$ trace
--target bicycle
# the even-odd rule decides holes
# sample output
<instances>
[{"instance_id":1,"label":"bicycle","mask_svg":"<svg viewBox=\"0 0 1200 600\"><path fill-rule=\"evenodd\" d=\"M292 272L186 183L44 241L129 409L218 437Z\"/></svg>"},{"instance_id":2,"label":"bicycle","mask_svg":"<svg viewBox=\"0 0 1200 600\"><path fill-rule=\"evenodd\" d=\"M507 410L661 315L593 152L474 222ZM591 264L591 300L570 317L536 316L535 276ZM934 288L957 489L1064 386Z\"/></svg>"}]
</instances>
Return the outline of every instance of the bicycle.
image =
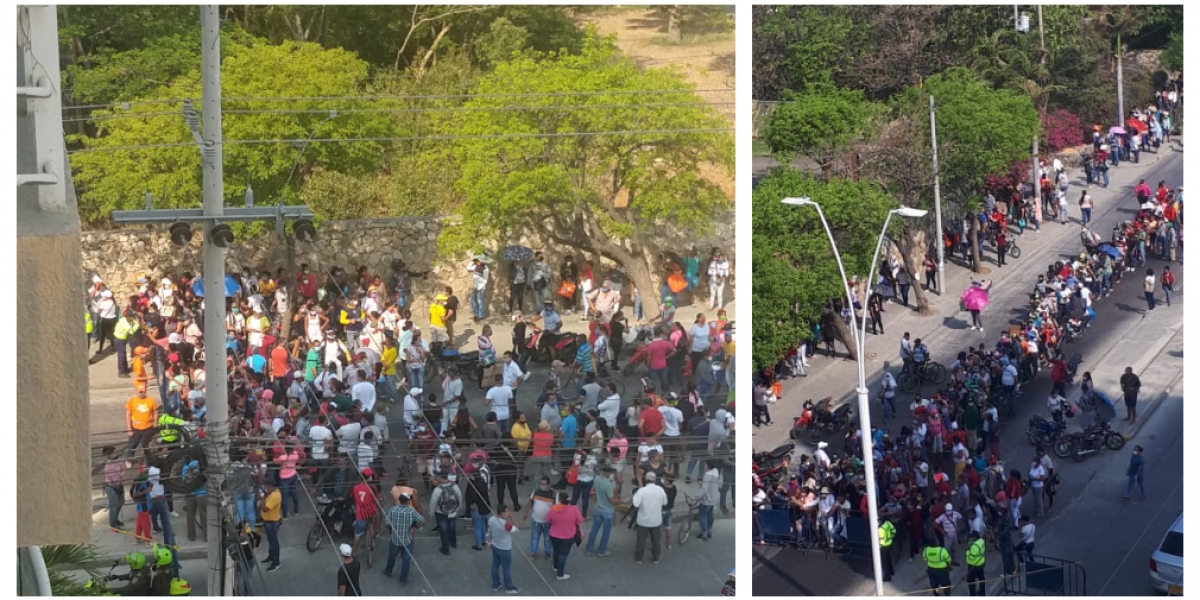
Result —
<instances>
[{"instance_id":1,"label":"bicycle","mask_svg":"<svg viewBox=\"0 0 1200 600\"><path fill-rule=\"evenodd\" d=\"M938 384L944 383L947 377L947 370L943 365L929 359L919 368L909 361L900 373L899 381L902 391L909 393L916 393L924 382Z\"/></svg>"},{"instance_id":2,"label":"bicycle","mask_svg":"<svg viewBox=\"0 0 1200 600\"><path fill-rule=\"evenodd\" d=\"M374 541L380 534L382 530L382 515L378 511L368 519L367 527L367 531L364 536L365 552L366 556L365 561L368 568L372 567L373 563L373 555Z\"/></svg>"},{"instance_id":3,"label":"bicycle","mask_svg":"<svg viewBox=\"0 0 1200 600\"><path fill-rule=\"evenodd\" d=\"M687 514L679 526L678 541L681 546L690 538L693 522L698 521L699 517L699 509L700 499L690 497L685 492L684 498L688 508Z\"/></svg>"}]
</instances>

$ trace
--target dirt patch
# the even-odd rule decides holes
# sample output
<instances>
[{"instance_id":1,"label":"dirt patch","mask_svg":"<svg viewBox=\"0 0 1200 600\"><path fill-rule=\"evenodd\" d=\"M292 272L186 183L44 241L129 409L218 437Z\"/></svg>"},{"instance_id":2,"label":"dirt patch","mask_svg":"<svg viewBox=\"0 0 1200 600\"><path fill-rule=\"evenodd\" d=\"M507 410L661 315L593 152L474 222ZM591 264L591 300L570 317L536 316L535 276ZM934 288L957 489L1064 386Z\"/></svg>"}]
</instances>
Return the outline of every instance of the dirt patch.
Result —
<instances>
[{"instance_id":1,"label":"dirt patch","mask_svg":"<svg viewBox=\"0 0 1200 600\"><path fill-rule=\"evenodd\" d=\"M692 34L685 33L682 40L675 40L666 35L666 21L651 8L639 7L595 11L579 15L578 20L581 24L593 24L602 35L616 34L618 48L644 68L661 68L674 65L689 83L695 85L699 95L707 101L715 104L714 108L733 125L735 120L735 37L734 32L707 32ZM723 174L717 169L701 167L704 176L719 185L730 198L734 198L734 177Z\"/></svg>"}]
</instances>

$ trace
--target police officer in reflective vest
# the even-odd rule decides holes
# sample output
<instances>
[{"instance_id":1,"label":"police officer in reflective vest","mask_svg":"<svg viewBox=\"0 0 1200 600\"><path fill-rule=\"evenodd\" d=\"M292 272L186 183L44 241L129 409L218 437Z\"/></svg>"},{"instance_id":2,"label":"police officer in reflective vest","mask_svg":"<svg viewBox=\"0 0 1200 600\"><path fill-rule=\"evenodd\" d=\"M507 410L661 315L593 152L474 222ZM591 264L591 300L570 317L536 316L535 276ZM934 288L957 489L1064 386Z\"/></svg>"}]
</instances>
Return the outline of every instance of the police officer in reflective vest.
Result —
<instances>
[{"instance_id":1,"label":"police officer in reflective vest","mask_svg":"<svg viewBox=\"0 0 1200 600\"><path fill-rule=\"evenodd\" d=\"M985 562L986 544L977 531L972 531L969 536L971 541L966 553L966 560L968 568L967 581L970 596L985 596L985 577L984 570Z\"/></svg>"},{"instance_id":2,"label":"police officer in reflective vest","mask_svg":"<svg viewBox=\"0 0 1200 600\"><path fill-rule=\"evenodd\" d=\"M179 430L186 426L186 421L176 415L174 411L170 413L164 412L159 418L158 423L160 439L165 444L175 444L179 439Z\"/></svg>"},{"instance_id":3,"label":"police officer in reflective vest","mask_svg":"<svg viewBox=\"0 0 1200 600\"><path fill-rule=\"evenodd\" d=\"M881 548L882 580L885 582L890 582L894 574L894 570L891 553L891 549L896 535L896 528L890 519L885 519L878 529L879 542Z\"/></svg>"},{"instance_id":4,"label":"police officer in reflective vest","mask_svg":"<svg viewBox=\"0 0 1200 600\"><path fill-rule=\"evenodd\" d=\"M926 540L926 546L923 552L923 557L926 563L929 582L934 595L945 596L950 594L950 566L951 558L949 552L943 547L933 540Z\"/></svg>"},{"instance_id":5,"label":"police officer in reflective vest","mask_svg":"<svg viewBox=\"0 0 1200 600\"><path fill-rule=\"evenodd\" d=\"M129 337L137 332L140 326L136 314L131 310L126 310L121 319L116 323L113 334L115 341L117 359L118 373L119 377L126 378L130 377L130 371L128 366L127 349L127 341Z\"/></svg>"}]
</instances>

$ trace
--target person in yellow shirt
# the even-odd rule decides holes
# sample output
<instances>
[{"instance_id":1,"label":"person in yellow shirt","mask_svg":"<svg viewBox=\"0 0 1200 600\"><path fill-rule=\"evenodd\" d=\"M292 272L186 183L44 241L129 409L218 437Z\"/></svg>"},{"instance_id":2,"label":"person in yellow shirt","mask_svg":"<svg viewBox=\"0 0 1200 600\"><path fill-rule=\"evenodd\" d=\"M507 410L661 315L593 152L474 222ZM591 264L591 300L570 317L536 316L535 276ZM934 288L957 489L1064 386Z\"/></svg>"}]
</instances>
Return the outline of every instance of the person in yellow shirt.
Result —
<instances>
[{"instance_id":1,"label":"person in yellow shirt","mask_svg":"<svg viewBox=\"0 0 1200 600\"><path fill-rule=\"evenodd\" d=\"M445 343L450 341L446 326L445 319L447 315L447 309L445 305L448 297L444 294L439 293L429 308L431 333L430 342L441 342Z\"/></svg>"},{"instance_id":2,"label":"person in yellow shirt","mask_svg":"<svg viewBox=\"0 0 1200 600\"><path fill-rule=\"evenodd\" d=\"M526 415L522 412L518 412L516 421L511 428L510 432L512 437L516 442L517 450L516 454L519 462L524 463L529 454L529 449L532 433L527 421ZM527 473L519 473L518 482L522 479L528 480Z\"/></svg>"},{"instance_id":3,"label":"person in yellow shirt","mask_svg":"<svg viewBox=\"0 0 1200 600\"><path fill-rule=\"evenodd\" d=\"M274 571L280 568L280 547L278 534L281 521L282 496L278 488L268 482L264 487L264 496L261 502L261 513L269 545L269 551L267 560L270 564L266 571Z\"/></svg>"},{"instance_id":4,"label":"person in yellow shirt","mask_svg":"<svg viewBox=\"0 0 1200 600\"><path fill-rule=\"evenodd\" d=\"M146 366L146 360L150 350L147 346L139 346L134 349L134 357L131 363L131 371L133 375L135 388L148 386L149 379Z\"/></svg>"},{"instance_id":5,"label":"person in yellow shirt","mask_svg":"<svg viewBox=\"0 0 1200 600\"><path fill-rule=\"evenodd\" d=\"M398 381L396 372L398 356L398 350L396 342L390 338L383 341L383 349L381 357L381 372L385 381L383 383L385 399L389 402L396 402L397 398Z\"/></svg>"}]
</instances>

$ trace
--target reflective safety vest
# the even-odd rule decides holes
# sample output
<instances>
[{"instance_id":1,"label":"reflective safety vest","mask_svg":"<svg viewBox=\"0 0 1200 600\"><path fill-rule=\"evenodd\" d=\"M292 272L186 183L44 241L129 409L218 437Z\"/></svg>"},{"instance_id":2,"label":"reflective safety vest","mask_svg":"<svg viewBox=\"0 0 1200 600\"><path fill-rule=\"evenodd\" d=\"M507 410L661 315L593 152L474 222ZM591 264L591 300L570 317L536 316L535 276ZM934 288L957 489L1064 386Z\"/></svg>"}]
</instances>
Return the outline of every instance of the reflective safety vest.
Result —
<instances>
[{"instance_id":1,"label":"reflective safety vest","mask_svg":"<svg viewBox=\"0 0 1200 600\"><path fill-rule=\"evenodd\" d=\"M118 320L114 330L114 337L118 340L125 341L129 336L138 331L139 327L137 320L123 317Z\"/></svg>"},{"instance_id":2,"label":"reflective safety vest","mask_svg":"<svg viewBox=\"0 0 1200 600\"><path fill-rule=\"evenodd\" d=\"M158 424L160 428L164 428L170 426L175 426L172 428L162 429L160 433L160 437L164 443L172 443L177 441L178 435L177 428L181 428L186 422L180 418L172 416L168 414L164 414L160 416Z\"/></svg>"},{"instance_id":3,"label":"reflective safety vest","mask_svg":"<svg viewBox=\"0 0 1200 600\"><path fill-rule=\"evenodd\" d=\"M886 548L892 544L896 533L895 526L889 521L884 521L878 529L878 533L881 547Z\"/></svg>"},{"instance_id":4,"label":"reflective safety vest","mask_svg":"<svg viewBox=\"0 0 1200 600\"><path fill-rule=\"evenodd\" d=\"M92 315L90 311L85 311L85 325L86 333L89 335L94 332L94 324Z\"/></svg>"},{"instance_id":5,"label":"reflective safety vest","mask_svg":"<svg viewBox=\"0 0 1200 600\"><path fill-rule=\"evenodd\" d=\"M986 548L984 539L977 539L969 547L966 554L966 561L968 566L973 567L983 567L985 563L985 556Z\"/></svg>"},{"instance_id":6,"label":"reflective safety vest","mask_svg":"<svg viewBox=\"0 0 1200 600\"><path fill-rule=\"evenodd\" d=\"M925 549L923 553L923 557L927 564L927 567L931 569L942 569L949 568L950 564L950 557L948 552L945 548L938 546L932 546Z\"/></svg>"}]
</instances>

